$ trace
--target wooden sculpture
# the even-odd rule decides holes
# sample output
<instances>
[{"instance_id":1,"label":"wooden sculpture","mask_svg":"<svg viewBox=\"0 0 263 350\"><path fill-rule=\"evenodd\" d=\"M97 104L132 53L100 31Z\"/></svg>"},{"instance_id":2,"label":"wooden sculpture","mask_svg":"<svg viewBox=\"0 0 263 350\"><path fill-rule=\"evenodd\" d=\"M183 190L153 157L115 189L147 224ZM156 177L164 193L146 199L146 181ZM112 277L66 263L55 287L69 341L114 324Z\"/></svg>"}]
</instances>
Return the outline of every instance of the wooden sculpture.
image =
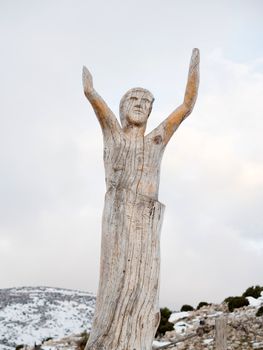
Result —
<instances>
[{"instance_id":1,"label":"wooden sculpture","mask_svg":"<svg viewBox=\"0 0 263 350\"><path fill-rule=\"evenodd\" d=\"M99 350L150 350L155 333L159 323L159 280L160 258L160 233L165 206L158 201L158 195L161 160L166 146L175 131L186 117L192 112L197 96L199 80L199 50L194 48L191 59L185 95L183 103L149 134L145 135L146 124L152 108L154 97L148 90L140 88L133 88L124 95L120 103L120 125L114 114L104 101L94 89L92 76L86 67L83 68L83 81L84 93L94 110L102 129L104 144L104 160L106 180L106 192L102 223L100 278L94 319L92 329L86 349Z\"/></svg>"}]
</instances>

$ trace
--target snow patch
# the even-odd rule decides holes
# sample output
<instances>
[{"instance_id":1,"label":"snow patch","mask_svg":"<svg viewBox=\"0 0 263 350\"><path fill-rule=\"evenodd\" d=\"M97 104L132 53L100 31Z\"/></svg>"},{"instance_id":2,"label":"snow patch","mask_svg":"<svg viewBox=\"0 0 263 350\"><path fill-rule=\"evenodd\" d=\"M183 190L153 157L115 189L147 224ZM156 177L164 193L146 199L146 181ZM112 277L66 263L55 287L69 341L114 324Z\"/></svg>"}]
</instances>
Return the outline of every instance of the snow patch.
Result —
<instances>
[{"instance_id":1,"label":"snow patch","mask_svg":"<svg viewBox=\"0 0 263 350\"><path fill-rule=\"evenodd\" d=\"M258 308L262 305L263 305L263 298L262 296L256 299L256 298L250 296L245 298L249 301L249 305L253 307Z\"/></svg>"},{"instance_id":2,"label":"snow patch","mask_svg":"<svg viewBox=\"0 0 263 350\"><path fill-rule=\"evenodd\" d=\"M187 318L189 316L189 312L177 312L173 313L170 315L169 322L174 323L178 320L181 319Z\"/></svg>"},{"instance_id":3,"label":"snow patch","mask_svg":"<svg viewBox=\"0 0 263 350\"><path fill-rule=\"evenodd\" d=\"M157 349L165 345L167 345L171 343L169 342L162 341L164 342L154 340L152 346L153 349Z\"/></svg>"},{"instance_id":4,"label":"snow patch","mask_svg":"<svg viewBox=\"0 0 263 350\"><path fill-rule=\"evenodd\" d=\"M29 345L40 344L47 338L62 338L68 335L80 333L86 330L90 332L95 305L95 298L92 294L88 293L70 290L40 287L33 288L27 287L22 288L0 289L0 350L7 350L14 349L15 345L25 344Z\"/></svg>"}]
</instances>

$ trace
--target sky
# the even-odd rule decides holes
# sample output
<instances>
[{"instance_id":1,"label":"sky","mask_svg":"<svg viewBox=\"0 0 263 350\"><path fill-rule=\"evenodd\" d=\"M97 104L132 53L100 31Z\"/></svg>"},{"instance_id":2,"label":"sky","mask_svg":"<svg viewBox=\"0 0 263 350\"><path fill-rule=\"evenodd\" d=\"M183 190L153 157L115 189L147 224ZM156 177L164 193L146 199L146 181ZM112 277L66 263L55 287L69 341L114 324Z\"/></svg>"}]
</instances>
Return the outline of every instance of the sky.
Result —
<instances>
[{"instance_id":1,"label":"sky","mask_svg":"<svg viewBox=\"0 0 263 350\"><path fill-rule=\"evenodd\" d=\"M263 283L263 222L262 218L263 196L263 103L263 27L262 18L263 4L261 0L182 1L176 0L84 0L65 1L0 0L0 43L1 47L0 84L0 277L0 288L20 286L49 286L84 290L96 293L99 274L100 234L105 188L103 161L103 142L100 128L93 111L83 94L81 79L82 66L86 65L92 73L95 87L118 116L119 100L129 88L139 86L149 89L156 98L148 125L149 132L182 103L192 48L199 47L201 56L199 96L193 112L175 133L166 150L162 163L159 199L166 207L161 236L161 274L160 305L176 310L186 303L195 306L201 301L218 302L231 295L239 295L249 286Z\"/></svg>"}]
</instances>

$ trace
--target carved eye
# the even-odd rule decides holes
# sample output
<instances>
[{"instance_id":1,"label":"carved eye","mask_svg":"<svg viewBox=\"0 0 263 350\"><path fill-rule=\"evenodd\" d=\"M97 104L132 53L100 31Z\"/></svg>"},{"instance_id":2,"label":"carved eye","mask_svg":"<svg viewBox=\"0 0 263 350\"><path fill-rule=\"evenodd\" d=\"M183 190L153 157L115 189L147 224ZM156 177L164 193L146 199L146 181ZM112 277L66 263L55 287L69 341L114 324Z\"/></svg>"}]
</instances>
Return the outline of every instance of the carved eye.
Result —
<instances>
[{"instance_id":1,"label":"carved eye","mask_svg":"<svg viewBox=\"0 0 263 350\"><path fill-rule=\"evenodd\" d=\"M133 96L132 97L131 95L130 100L136 101L138 98Z\"/></svg>"},{"instance_id":2,"label":"carved eye","mask_svg":"<svg viewBox=\"0 0 263 350\"><path fill-rule=\"evenodd\" d=\"M150 100L146 98L143 98L142 101L146 103L150 103Z\"/></svg>"}]
</instances>

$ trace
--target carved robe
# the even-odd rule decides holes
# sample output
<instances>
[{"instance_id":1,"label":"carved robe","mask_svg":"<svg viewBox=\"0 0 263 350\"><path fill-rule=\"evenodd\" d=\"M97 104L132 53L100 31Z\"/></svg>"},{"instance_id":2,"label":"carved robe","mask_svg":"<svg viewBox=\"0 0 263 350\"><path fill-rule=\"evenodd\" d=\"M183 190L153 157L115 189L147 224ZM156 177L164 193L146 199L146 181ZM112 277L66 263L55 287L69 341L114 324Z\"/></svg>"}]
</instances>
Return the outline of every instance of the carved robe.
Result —
<instances>
[{"instance_id":1,"label":"carved robe","mask_svg":"<svg viewBox=\"0 0 263 350\"><path fill-rule=\"evenodd\" d=\"M89 349L106 349L135 350L151 349L152 343L159 321L159 281L160 259L160 234L164 209L164 205L157 201L159 182L160 165L164 148L161 135L150 134L135 140L128 137L121 130L104 132L104 159L107 189L103 214L101 247L100 280L92 332L88 344ZM120 325L119 318L123 320Z\"/></svg>"}]
</instances>

